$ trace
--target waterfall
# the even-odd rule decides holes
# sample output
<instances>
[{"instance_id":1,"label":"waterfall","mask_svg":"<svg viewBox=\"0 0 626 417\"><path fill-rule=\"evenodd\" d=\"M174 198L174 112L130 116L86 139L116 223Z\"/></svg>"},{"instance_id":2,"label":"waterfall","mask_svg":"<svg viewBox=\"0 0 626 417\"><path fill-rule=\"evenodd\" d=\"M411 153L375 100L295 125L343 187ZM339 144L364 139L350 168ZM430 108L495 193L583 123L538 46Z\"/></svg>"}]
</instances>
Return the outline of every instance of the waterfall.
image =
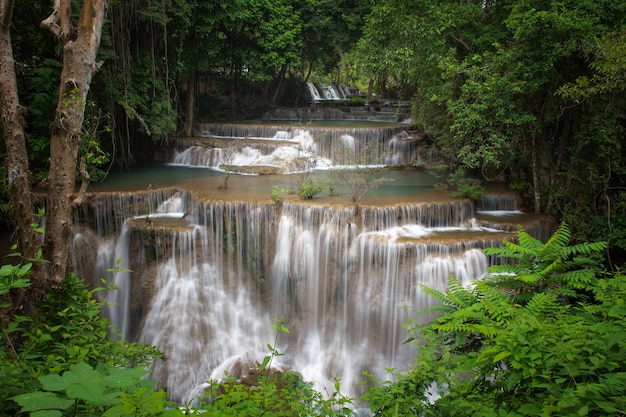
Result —
<instances>
[{"instance_id":1,"label":"waterfall","mask_svg":"<svg viewBox=\"0 0 626 417\"><path fill-rule=\"evenodd\" d=\"M151 366L150 375L175 400L185 403L202 394L204 382L222 378L225 372L239 376L268 354L267 345L273 343L272 319L283 317L290 333L280 334L277 350L284 353L276 365L298 371L321 392L332 392L335 377L339 378L345 395L359 395L364 370L384 380L387 368L403 369L410 366L415 347L407 343L403 324L418 311L430 307L434 301L423 293L421 285L444 291L453 275L465 285L485 274L490 261L482 250L514 237L517 224L524 224L532 234L542 234L542 222L524 216L506 193L484 198L476 210L472 201L431 195L427 201L418 201L417 195L429 187L416 178L417 172L408 171L411 186L397 185L406 194L362 203L357 207L349 203L327 204L287 197L280 204L257 196L262 182L239 182L242 190L210 192L206 177L171 188L146 187L132 192L97 193L75 216L75 267L93 283L102 278L118 287L106 295L112 306L105 312L123 339L154 345L168 358ZM420 142L400 126L334 127L246 124L202 124L198 129L204 137L177 140L173 157L163 170L192 166L234 170L251 166L277 166L285 173L353 164L355 155L371 143L376 145L373 157L376 164L408 164L415 156ZM433 315L423 315L419 320L431 320Z\"/></svg>"},{"instance_id":2,"label":"waterfall","mask_svg":"<svg viewBox=\"0 0 626 417\"><path fill-rule=\"evenodd\" d=\"M420 284L443 291L451 274L466 283L485 274L488 262L481 249L501 242L502 234L472 225L473 208L467 201L451 202L407 203L384 207L340 207L284 202L279 212L273 203L195 201L188 193L155 191L151 201L149 213L129 217L120 227L116 240L101 239L101 262L122 259L122 269L113 276L117 288L108 297L118 305L107 313L124 338L157 346L169 360L155 364L150 373L172 398L183 402L192 400L200 385L242 361L260 361L267 352L265 346L273 341L272 318L284 317L290 332L280 336L278 349L285 353L279 365L294 368L323 392L332 388L334 377L340 378L348 396L358 394L363 370L385 378L385 368L409 366L413 348L402 343L407 336L401 327L408 315L433 303L420 291ZM101 198L115 204L117 210L130 211L119 199L132 199L130 195ZM491 237L470 238L463 235L481 232ZM103 210L96 204L99 213L108 216L116 210Z\"/></svg>"},{"instance_id":3,"label":"waterfall","mask_svg":"<svg viewBox=\"0 0 626 417\"><path fill-rule=\"evenodd\" d=\"M274 166L282 168L284 173L300 172L314 168L325 169L334 166L343 166L355 163L355 156L367 150L367 159L376 165L410 164L417 156L420 139L410 136L402 126L357 127L273 126L250 124L200 124L199 129L203 138L183 139L176 141L174 155L171 161L176 165L219 168L223 165L246 167L253 166Z\"/></svg>"},{"instance_id":4,"label":"waterfall","mask_svg":"<svg viewBox=\"0 0 626 417\"><path fill-rule=\"evenodd\" d=\"M312 101L315 103L324 100L338 100L347 98L346 90L339 86L331 85L333 84L318 83L321 91L317 88L313 82L309 81L307 84L307 88Z\"/></svg>"},{"instance_id":5,"label":"waterfall","mask_svg":"<svg viewBox=\"0 0 626 417\"><path fill-rule=\"evenodd\" d=\"M497 193L485 193L479 200L477 206L477 210L482 211L488 211L492 212L499 211L515 211L519 210L518 203L518 197L517 193L511 192L499 192Z\"/></svg>"},{"instance_id":6,"label":"waterfall","mask_svg":"<svg viewBox=\"0 0 626 417\"><path fill-rule=\"evenodd\" d=\"M297 329L307 329L301 333L292 333L290 341L298 353L294 359L306 379L327 385L331 376L338 376L348 387L355 387L361 379L362 372L366 370L382 377L386 366L406 366L410 361L412 348L401 343L407 337L402 330L402 324L407 318L399 306L410 306L418 310L428 307L432 302L420 293L419 285L424 284L440 290L446 289L449 276L454 275L466 282L485 274L488 261L480 249L480 243L470 242L453 246L420 242L419 239L433 233L432 229L417 225L389 227L391 222L381 225L377 218L384 209L370 210L364 214L363 224L379 224L378 231L362 231L356 224L357 219L353 209L344 209L288 204L283 207L276 240L277 244L272 273L273 297L279 307L275 313L290 318L290 324ZM446 208L438 208L444 213L442 222L454 223L454 216L450 216ZM398 209L392 206L389 218L398 218Z\"/></svg>"},{"instance_id":7,"label":"waterfall","mask_svg":"<svg viewBox=\"0 0 626 417\"><path fill-rule=\"evenodd\" d=\"M322 97L315 86L312 82L307 82L307 86L312 102L318 102L323 99L322 98Z\"/></svg>"},{"instance_id":8,"label":"waterfall","mask_svg":"<svg viewBox=\"0 0 626 417\"><path fill-rule=\"evenodd\" d=\"M219 268L220 264L209 255L206 229L197 225L193 230L176 232L177 247L170 258L159 267L156 282L155 294L141 332L140 342L159 347L168 359L164 362L157 362L152 368L150 377L156 379L160 385L166 388L170 397L185 402L189 401L194 388L208 381L215 368L232 358L252 352L261 357L265 345L272 340L271 328L267 324L270 320L268 315L259 310L243 279L232 282L224 277L229 273Z\"/></svg>"}]
</instances>

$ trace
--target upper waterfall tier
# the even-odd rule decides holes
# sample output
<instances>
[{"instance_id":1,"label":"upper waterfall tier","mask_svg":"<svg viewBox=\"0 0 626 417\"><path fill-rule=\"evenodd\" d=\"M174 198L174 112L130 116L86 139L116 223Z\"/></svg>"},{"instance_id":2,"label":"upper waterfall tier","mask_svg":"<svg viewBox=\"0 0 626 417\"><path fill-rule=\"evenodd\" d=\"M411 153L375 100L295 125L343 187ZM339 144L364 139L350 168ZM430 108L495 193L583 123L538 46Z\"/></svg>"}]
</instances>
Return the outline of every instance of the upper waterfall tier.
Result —
<instances>
[{"instance_id":1,"label":"upper waterfall tier","mask_svg":"<svg viewBox=\"0 0 626 417\"><path fill-rule=\"evenodd\" d=\"M177 165L214 168L218 169L226 167L235 172L253 172L250 167L275 167L269 173L286 173L307 171L313 169L327 169L360 165L391 165L410 164L419 158L422 145L422 137L410 134L405 127L397 124L371 124L356 126L329 126L290 124L280 125L252 124L212 124L197 124L197 134L201 137L177 139L175 143L175 153L170 162Z\"/></svg>"}]
</instances>

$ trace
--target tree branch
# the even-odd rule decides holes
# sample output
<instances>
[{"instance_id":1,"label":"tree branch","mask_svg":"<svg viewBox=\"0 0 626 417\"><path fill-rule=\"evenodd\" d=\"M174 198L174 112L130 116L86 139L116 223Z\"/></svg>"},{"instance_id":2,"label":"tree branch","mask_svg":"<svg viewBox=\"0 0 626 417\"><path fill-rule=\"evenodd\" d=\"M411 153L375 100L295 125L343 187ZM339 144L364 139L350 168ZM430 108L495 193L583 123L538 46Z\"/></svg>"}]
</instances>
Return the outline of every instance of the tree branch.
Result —
<instances>
[{"instance_id":1,"label":"tree branch","mask_svg":"<svg viewBox=\"0 0 626 417\"><path fill-rule=\"evenodd\" d=\"M60 0L54 0L53 10L51 14L47 18L42 21L40 25L50 30L57 38L62 36L63 32L59 24L61 12L60 11Z\"/></svg>"},{"instance_id":2,"label":"tree branch","mask_svg":"<svg viewBox=\"0 0 626 417\"><path fill-rule=\"evenodd\" d=\"M61 38L62 43L72 36L72 21L71 0L54 0L52 13L47 18L42 21L40 25L50 30L57 38Z\"/></svg>"}]
</instances>

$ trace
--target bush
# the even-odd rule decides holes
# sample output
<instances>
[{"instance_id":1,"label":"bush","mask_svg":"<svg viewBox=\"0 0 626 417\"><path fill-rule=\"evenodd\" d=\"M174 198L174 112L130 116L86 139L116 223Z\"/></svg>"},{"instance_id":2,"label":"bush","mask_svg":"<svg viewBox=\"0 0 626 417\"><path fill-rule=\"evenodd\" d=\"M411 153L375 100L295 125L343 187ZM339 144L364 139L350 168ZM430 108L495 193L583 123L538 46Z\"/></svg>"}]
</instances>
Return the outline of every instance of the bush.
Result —
<instances>
[{"instance_id":1,"label":"bush","mask_svg":"<svg viewBox=\"0 0 626 417\"><path fill-rule=\"evenodd\" d=\"M300 184L299 191L299 196L303 199L311 199L315 196L323 192L323 185L315 183L311 178L307 178Z\"/></svg>"},{"instance_id":2,"label":"bush","mask_svg":"<svg viewBox=\"0 0 626 417\"><path fill-rule=\"evenodd\" d=\"M485 252L516 261L491 267L488 276L467 289L454 279L445 293L423 288L442 303L435 308L443 313L434 321L421 327L409 327L417 343L416 366L405 373L393 375L395 382L387 382L368 391L365 396L376 416L407 415L503 416L548 416L621 415L626 408L626 332L626 277L619 272L611 276L603 276L597 256L607 247L603 242L567 246L570 236L568 228L563 224L545 245L523 231L519 231L518 243L507 242L501 247Z\"/></svg>"},{"instance_id":3,"label":"bush","mask_svg":"<svg viewBox=\"0 0 626 417\"><path fill-rule=\"evenodd\" d=\"M272 188L272 200L276 203L280 202L281 201L283 196L289 193L289 190L285 188L274 185Z\"/></svg>"},{"instance_id":4,"label":"bush","mask_svg":"<svg viewBox=\"0 0 626 417\"><path fill-rule=\"evenodd\" d=\"M162 358L162 354L155 348L135 343L126 343L109 340L110 322L100 315L104 304L96 299L95 294L103 288L89 290L81 279L72 274L61 283L58 288L49 288L44 300L36 304L32 315L14 315L3 330L4 341L0 355L0 376L3 382L0 386L0 415L17 415L17 404L9 399L21 394L37 392L41 389L41 376L46 375L61 375L79 365L93 368L146 366L156 359ZM32 263L15 265L4 265L0 270L0 295L5 295L17 288L25 288L28 284L28 278Z\"/></svg>"}]
</instances>

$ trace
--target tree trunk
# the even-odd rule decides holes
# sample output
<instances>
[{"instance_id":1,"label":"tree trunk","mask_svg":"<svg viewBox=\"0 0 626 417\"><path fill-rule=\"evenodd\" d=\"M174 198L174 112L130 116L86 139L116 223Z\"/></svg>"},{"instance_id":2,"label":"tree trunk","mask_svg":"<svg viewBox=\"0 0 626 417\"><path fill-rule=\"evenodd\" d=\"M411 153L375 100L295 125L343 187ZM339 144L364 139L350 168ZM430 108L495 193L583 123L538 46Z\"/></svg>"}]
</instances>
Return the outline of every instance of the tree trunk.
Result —
<instances>
[{"instance_id":1,"label":"tree trunk","mask_svg":"<svg viewBox=\"0 0 626 417\"><path fill-rule=\"evenodd\" d=\"M374 83L374 79L372 78L371 77L368 84L368 88L366 96L367 101L369 102L373 99L372 98Z\"/></svg>"},{"instance_id":2,"label":"tree trunk","mask_svg":"<svg viewBox=\"0 0 626 417\"><path fill-rule=\"evenodd\" d=\"M20 106L10 32L11 18L14 0L2 1L2 10L0 10L0 111L7 153L8 186L10 197L10 213L15 222L18 242L18 251L28 258L33 258L39 248L39 240L35 238L32 226L34 210L32 200L29 177L29 166L25 141L23 114L23 108Z\"/></svg>"},{"instance_id":3,"label":"tree trunk","mask_svg":"<svg viewBox=\"0 0 626 417\"><path fill-rule=\"evenodd\" d=\"M95 60L100 42L102 27L108 5L108 0L84 0L78 24L74 28L67 20L71 15L70 0L57 0L60 10L60 27L55 16L56 11L42 23L57 35L63 47L63 63L56 114L51 126L49 186L47 200L47 227L45 241L45 256L49 263L49 279L55 284L66 278L72 235L72 214L75 202L82 201L82 196L75 197L79 150L83 140L83 124L85 107L92 77L99 67Z\"/></svg>"},{"instance_id":4,"label":"tree trunk","mask_svg":"<svg viewBox=\"0 0 626 417\"><path fill-rule=\"evenodd\" d=\"M288 69L288 65L287 64L283 64L283 65L278 76L278 84L275 89L274 93L271 99L271 106L274 106L278 100L282 90L286 74Z\"/></svg>"},{"instance_id":5,"label":"tree trunk","mask_svg":"<svg viewBox=\"0 0 626 417\"><path fill-rule=\"evenodd\" d=\"M539 171L540 167L539 160L539 151L537 148L537 135L533 133L532 144L532 171L534 194L534 210L536 214L541 214L541 188Z\"/></svg>"},{"instance_id":6,"label":"tree trunk","mask_svg":"<svg viewBox=\"0 0 626 417\"><path fill-rule=\"evenodd\" d=\"M187 137L191 137L193 133L194 113L195 102L196 88L196 73L193 69L189 71L189 75L187 83L186 102L185 129L185 134Z\"/></svg>"}]
</instances>

